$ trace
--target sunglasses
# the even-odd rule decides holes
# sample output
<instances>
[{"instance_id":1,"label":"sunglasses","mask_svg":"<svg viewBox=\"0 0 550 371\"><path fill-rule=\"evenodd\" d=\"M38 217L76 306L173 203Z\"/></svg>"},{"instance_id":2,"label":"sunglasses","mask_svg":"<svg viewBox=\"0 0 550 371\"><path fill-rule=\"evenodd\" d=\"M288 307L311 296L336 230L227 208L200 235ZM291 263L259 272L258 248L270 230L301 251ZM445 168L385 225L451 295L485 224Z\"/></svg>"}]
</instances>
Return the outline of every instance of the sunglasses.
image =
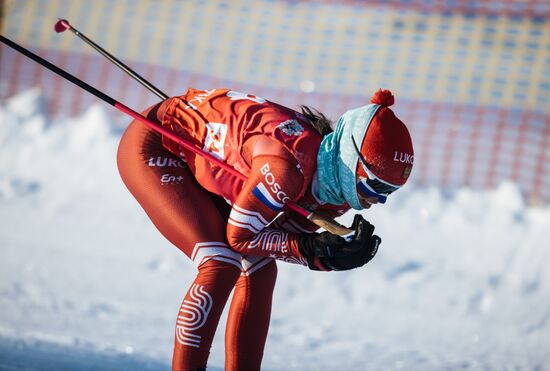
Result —
<instances>
[{"instance_id":1,"label":"sunglasses","mask_svg":"<svg viewBox=\"0 0 550 371\"><path fill-rule=\"evenodd\" d=\"M352 137L352 141L355 149L361 162L362 167L368 177L359 177L359 181L357 185L359 189L365 196L370 197L377 197L380 203L385 203L388 195L400 188L401 187L387 182L381 179L369 170L367 161L365 160L360 151L353 136Z\"/></svg>"}]
</instances>

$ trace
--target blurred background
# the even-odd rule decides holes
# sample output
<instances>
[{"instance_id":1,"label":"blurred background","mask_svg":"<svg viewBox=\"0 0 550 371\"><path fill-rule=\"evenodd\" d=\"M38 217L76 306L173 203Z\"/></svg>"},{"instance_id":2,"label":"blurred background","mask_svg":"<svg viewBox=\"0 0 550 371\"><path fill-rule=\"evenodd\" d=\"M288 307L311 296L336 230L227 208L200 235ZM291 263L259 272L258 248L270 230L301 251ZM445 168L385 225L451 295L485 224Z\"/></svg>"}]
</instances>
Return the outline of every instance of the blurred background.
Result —
<instances>
[{"instance_id":1,"label":"blurred background","mask_svg":"<svg viewBox=\"0 0 550 371\"><path fill-rule=\"evenodd\" d=\"M297 109L300 104L313 106L335 120L349 108L366 105L377 88L391 89L397 98L393 109L411 129L416 151L412 182L384 205L362 212L384 240L375 260L363 269L323 274L292 264L280 264L263 370L550 370L550 239L550 0L394 0L390 1L180 0L0 0L0 33L139 112L159 99L71 33L54 33L54 24L61 17L128 65L168 95L180 95L190 87L205 89L224 87L256 95ZM120 135L130 121L129 117L0 43L0 370L169 370L175 320L183 295L195 276L195 265L159 233L119 179L115 158ZM210 351L209 370L223 370L225 314ZM339 221L351 225L352 212Z\"/></svg>"},{"instance_id":2,"label":"blurred background","mask_svg":"<svg viewBox=\"0 0 550 371\"><path fill-rule=\"evenodd\" d=\"M188 87L201 88L226 87L260 96L294 108L301 104L312 105L335 120L347 109L369 103L370 95L380 87L392 90L396 97L395 111L410 127L415 145L416 165L411 178L415 184L453 188L467 186L477 189L492 188L508 179L518 183L529 204L547 204L550 200L550 2L546 0L485 0L299 1L283 0L231 1L33 0L2 1L2 34L24 46L137 111L159 100L76 37L68 33L56 34L52 28L58 17L66 19L76 28L127 64L168 95L181 95ZM45 94L50 115L77 116L98 99L1 44L0 99L4 99L38 85ZM122 126L129 120L111 109Z\"/></svg>"}]
</instances>

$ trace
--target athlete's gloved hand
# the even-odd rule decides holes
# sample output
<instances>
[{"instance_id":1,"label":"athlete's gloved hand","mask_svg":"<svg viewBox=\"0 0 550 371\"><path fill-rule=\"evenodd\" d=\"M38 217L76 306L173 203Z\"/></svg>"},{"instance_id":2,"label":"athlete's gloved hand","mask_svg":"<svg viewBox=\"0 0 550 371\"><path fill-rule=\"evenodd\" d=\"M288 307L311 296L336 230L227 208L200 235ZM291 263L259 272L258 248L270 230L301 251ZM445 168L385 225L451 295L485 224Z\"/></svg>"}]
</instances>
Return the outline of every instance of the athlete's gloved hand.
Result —
<instances>
[{"instance_id":1,"label":"athlete's gloved hand","mask_svg":"<svg viewBox=\"0 0 550 371\"><path fill-rule=\"evenodd\" d=\"M310 269L320 270L316 263L319 262L328 270L347 270L363 266L374 257L381 242L381 238L373 234L374 230L374 226L364 219L361 215L357 214L351 227L354 232L354 236L349 241L337 235L327 232L302 234L299 239L298 246L300 252L308 261Z\"/></svg>"}]
</instances>

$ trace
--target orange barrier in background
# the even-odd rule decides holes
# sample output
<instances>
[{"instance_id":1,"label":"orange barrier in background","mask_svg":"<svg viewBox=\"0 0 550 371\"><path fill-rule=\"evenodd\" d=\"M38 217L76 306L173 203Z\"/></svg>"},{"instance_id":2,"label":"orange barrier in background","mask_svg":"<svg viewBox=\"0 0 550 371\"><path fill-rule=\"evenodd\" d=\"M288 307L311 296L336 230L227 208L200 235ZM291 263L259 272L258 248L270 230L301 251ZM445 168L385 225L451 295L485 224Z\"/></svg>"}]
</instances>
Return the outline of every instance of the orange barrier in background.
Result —
<instances>
[{"instance_id":1,"label":"orange barrier in background","mask_svg":"<svg viewBox=\"0 0 550 371\"><path fill-rule=\"evenodd\" d=\"M550 4L546 1L416 1L254 1L164 1L160 2L57 0L5 1L2 33L127 105L138 110L157 101L157 97L98 55L73 35L55 33L52 28L58 17L64 18L168 94L180 94L188 87L205 88L225 86L255 94L292 107L302 104L312 105L335 119L348 108L366 104L371 94L380 87L388 88L396 94L395 112L410 126L415 143L416 165L411 178L415 184L424 186L492 188L505 179L515 180L531 203L550 203ZM40 86L48 101L49 115L80 115L96 99L2 45L0 50L1 100L32 87Z\"/></svg>"}]
</instances>

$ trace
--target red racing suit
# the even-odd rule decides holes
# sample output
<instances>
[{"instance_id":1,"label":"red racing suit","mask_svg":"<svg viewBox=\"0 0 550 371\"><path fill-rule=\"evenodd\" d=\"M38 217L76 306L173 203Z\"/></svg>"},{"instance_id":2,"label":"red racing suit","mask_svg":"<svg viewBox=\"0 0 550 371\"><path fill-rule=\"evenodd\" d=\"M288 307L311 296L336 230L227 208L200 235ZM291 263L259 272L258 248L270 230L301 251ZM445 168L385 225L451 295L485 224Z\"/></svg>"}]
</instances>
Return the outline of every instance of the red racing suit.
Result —
<instances>
[{"instance_id":1,"label":"red racing suit","mask_svg":"<svg viewBox=\"0 0 550 371\"><path fill-rule=\"evenodd\" d=\"M190 89L185 95L169 99L146 110L143 114L234 167L248 177L244 182L215 164L183 148L137 121L132 122L120 140L117 158L119 172L124 183L162 234L196 263L198 271L179 308L174 339L173 371L205 369L216 327L229 296L233 292L227 323L225 341L225 370L259 370L269 326L272 296L277 272L274 258L305 265L306 261L298 251L297 240L299 233L315 231L318 227L296 213L283 211L285 202L293 201L326 217L336 217L350 208L346 206L320 205L311 193L311 184L316 168L316 156L322 138L306 119L299 113L261 98L225 89L217 89L205 91Z\"/></svg>"},{"instance_id":2,"label":"red racing suit","mask_svg":"<svg viewBox=\"0 0 550 371\"><path fill-rule=\"evenodd\" d=\"M157 115L163 126L207 151L247 176L245 183L216 164L179 146L168 138L163 138L163 145L174 154L184 157L199 183L207 190L224 198L232 207L227 226L227 240L231 248L243 254L271 257L290 262L307 265L307 261L299 253L297 243L298 233L306 231L315 231L317 227L302 217L290 214L273 226L269 224L283 209L285 203L292 201L303 204L310 209L321 209L329 217L338 216L348 210L348 206L319 205L311 193L311 182L316 169L316 156L322 137L303 115L295 111L259 97L226 89L200 90L190 89L184 96L167 100L160 109Z\"/></svg>"}]
</instances>

